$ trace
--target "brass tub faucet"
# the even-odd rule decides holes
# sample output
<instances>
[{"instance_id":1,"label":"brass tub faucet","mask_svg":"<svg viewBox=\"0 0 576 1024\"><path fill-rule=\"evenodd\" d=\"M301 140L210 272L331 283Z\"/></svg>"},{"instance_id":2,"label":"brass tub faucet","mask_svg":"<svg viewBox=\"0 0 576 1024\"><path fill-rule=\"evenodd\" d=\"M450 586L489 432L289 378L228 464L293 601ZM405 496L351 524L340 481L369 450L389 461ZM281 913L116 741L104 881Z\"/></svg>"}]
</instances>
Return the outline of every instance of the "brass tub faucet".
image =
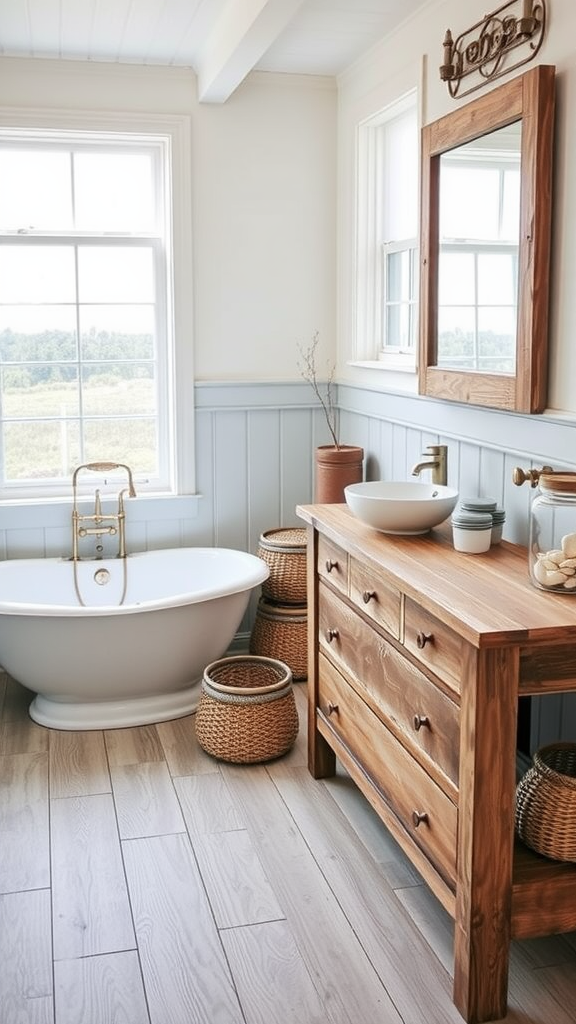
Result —
<instances>
[{"instance_id":1,"label":"brass tub faucet","mask_svg":"<svg viewBox=\"0 0 576 1024\"><path fill-rule=\"evenodd\" d=\"M117 558L126 558L124 494L130 497L136 497L132 471L128 465L111 462L95 462L80 465L74 471L72 480L73 496L72 527L72 561L78 561L80 557L79 552L79 539L89 536L100 537L104 535L114 536L118 533L119 542ZM77 507L77 481L79 473L83 470L99 472L106 472L122 468L126 472L129 484L119 492L117 513L103 513L101 502L100 490L96 489L93 513L81 514Z\"/></svg>"}]
</instances>

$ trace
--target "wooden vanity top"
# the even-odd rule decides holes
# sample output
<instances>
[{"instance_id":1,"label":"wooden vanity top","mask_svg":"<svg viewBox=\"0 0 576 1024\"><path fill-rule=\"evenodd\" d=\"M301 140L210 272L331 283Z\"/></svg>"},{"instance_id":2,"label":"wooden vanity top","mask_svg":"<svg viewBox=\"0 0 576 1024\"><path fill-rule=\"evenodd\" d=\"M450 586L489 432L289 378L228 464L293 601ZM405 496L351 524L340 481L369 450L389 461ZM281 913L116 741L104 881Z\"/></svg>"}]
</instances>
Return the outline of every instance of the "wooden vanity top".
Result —
<instances>
[{"instance_id":1,"label":"wooden vanity top","mask_svg":"<svg viewBox=\"0 0 576 1024\"><path fill-rule=\"evenodd\" d=\"M296 508L299 517L346 549L353 558L368 559L403 592L447 624L455 628L474 646L482 648L512 644L570 644L576 642L576 597L539 591L529 580L527 552L525 548L505 542L494 546L486 554L465 554L454 550L448 523L421 536L396 536L380 533L365 525L352 514L346 505L307 505Z\"/></svg>"}]
</instances>

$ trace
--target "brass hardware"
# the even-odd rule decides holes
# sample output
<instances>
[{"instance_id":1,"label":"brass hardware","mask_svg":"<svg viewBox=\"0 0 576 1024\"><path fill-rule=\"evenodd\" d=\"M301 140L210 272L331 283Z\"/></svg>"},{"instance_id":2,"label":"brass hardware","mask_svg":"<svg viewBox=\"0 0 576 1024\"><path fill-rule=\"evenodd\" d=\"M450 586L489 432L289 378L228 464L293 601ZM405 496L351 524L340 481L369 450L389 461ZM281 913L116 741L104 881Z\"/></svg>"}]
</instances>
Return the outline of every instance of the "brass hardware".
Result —
<instances>
[{"instance_id":1,"label":"brass hardware","mask_svg":"<svg viewBox=\"0 0 576 1024\"><path fill-rule=\"evenodd\" d=\"M72 524L72 561L79 561L79 554L78 539L90 536L118 535L119 541L117 557L126 558L124 494L130 497L136 497L136 492L134 487L132 471L128 465L111 462L96 462L79 465L74 471L72 479L73 499ZM80 514L77 507L77 479L81 470L100 472L112 471L118 469L125 469L128 479L128 487L121 490L118 496L118 508L116 513L102 513L100 490L96 489L95 493L94 512L90 514ZM98 545L98 555L101 556L102 546ZM82 525L87 522L92 523L91 526Z\"/></svg>"},{"instance_id":2,"label":"brass hardware","mask_svg":"<svg viewBox=\"0 0 576 1024\"><path fill-rule=\"evenodd\" d=\"M525 482L530 482L530 486L533 488L537 487L540 475L555 473L552 467L546 465L539 469L531 469L525 470L518 466L514 467L512 474L512 480L515 485L520 486Z\"/></svg>"},{"instance_id":3,"label":"brass hardware","mask_svg":"<svg viewBox=\"0 0 576 1024\"><path fill-rule=\"evenodd\" d=\"M428 642L433 643L433 634L420 631L416 637L416 644L419 649L423 649Z\"/></svg>"},{"instance_id":4,"label":"brass hardware","mask_svg":"<svg viewBox=\"0 0 576 1024\"><path fill-rule=\"evenodd\" d=\"M432 456L432 458L418 463L412 468L411 472L413 476L419 476L423 470L432 469L432 474L431 479L433 484L447 486L447 454L448 450L446 445L428 445L423 455L425 457Z\"/></svg>"},{"instance_id":5,"label":"brass hardware","mask_svg":"<svg viewBox=\"0 0 576 1024\"><path fill-rule=\"evenodd\" d=\"M333 569L338 568L338 562L330 559L326 561L326 570L329 575Z\"/></svg>"},{"instance_id":6,"label":"brass hardware","mask_svg":"<svg viewBox=\"0 0 576 1024\"><path fill-rule=\"evenodd\" d=\"M451 97L464 96L478 89L487 82L495 79L532 60L540 49L544 36L546 16L546 0L509 0L497 9L486 15L454 40L451 31L447 29L443 42L443 62L439 69L440 79L447 82ZM526 46L528 51L526 56L510 60L510 53ZM476 77L467 88L461 88L463 80L474 73ZM517 7L515 14L509 9Z\"/></svg>"},{"instance_id":7,"label":"brass hardware","mask_svg":"<svg viewBox=\"0 0 576 1024\"><path fill-rule=\"evenodd\" d=\"M331 702L328 702L327 709L328 714L329 716L335 713L339 713L339 708L338 704L335 704Z\"/></svg>"},{"instance_id":8,"label":"brass hardware","mask_svg":"<svg viewBox=\"0 0 576 1024\"><path fill-rule=\"evenodd\" d=\"M326 634L326 638L328 643L332 643L332 640L337 639L339 635L338 629L327 629Z\"/></svg>"},{"instance_id":9,"label":"brass hardware","mask_svg":"<svg viewBox=\"0 0 576 1024\"><path fill-rule=\"evenodd\" d=\"M364 591L362 596L364 604L368 604L372 599L376 599L376 591Z\"/></svg>"},{"instance_id":10,"label":"brass hardware","mask_svg":"<svg viewBox=\"0 0 576 1024\"><path fill-rule=\"evenodd\" d=\"M428 816L427 812L422 812L412 811L412 820L414 828L418 828L422 824L428 824Z\"/></svg>"},{"instance_id":11,"label":"brass hardware","mask_svg":"<svg viewBox=\"0 0 576 1024\"><path fill-rule=\"evenodd\" d=\"M419 731L423 727L429 728L430 724L428 716L416 714L413 719L413 724L415 731Z\"/></svg>"}]
</instances>

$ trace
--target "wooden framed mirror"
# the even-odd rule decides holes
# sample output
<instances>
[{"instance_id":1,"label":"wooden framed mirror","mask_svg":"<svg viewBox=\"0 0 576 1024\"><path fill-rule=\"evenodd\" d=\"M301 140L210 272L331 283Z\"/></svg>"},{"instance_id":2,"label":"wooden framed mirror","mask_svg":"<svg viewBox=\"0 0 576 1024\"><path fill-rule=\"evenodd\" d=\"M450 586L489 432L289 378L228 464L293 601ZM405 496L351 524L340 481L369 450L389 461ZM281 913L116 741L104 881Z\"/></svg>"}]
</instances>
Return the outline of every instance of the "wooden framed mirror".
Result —
<instances>
[{"instance_id":1,"label":"wooden framed mirror","mask_svg":"<svg viewBox=\"0 0 576 1024\"><path fill-rule=\"evenodd\" d=\"M419 393L437 398L528 413L542 412L546 405L548 350L548 323L555 67L542 64L422 128L420 331ZM494 206L484 208L482 202L492 195Z\"/></svg>"}]
</instances>

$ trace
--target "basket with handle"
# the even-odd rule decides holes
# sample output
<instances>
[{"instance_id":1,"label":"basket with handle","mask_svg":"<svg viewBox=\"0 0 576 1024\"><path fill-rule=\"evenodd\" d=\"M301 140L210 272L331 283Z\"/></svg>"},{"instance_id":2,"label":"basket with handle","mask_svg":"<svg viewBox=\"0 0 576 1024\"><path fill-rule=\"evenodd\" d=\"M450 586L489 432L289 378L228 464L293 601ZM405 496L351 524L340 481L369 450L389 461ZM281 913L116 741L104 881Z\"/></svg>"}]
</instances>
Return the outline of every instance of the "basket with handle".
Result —
<instances>
[{"instance_id":1,"label":"basket with handle","mask_svg":"<svg viewBox=\"0 0 576 1024\"><path fill-rule=\"evenodd\" d=\"M287 753L295 741L299 727L299 722L292 684L292 673L288 666L279 660L249 655L221 658L204 669L201 693L195 719L196 734L200 745L206 752L219 759L235 763L254 763L267 761Z\"/></svg>"},{"instance_id":2,"label":"basket with handle","mask_svg":"<svg viewBox=\"0 0 576 1024\"><path fill-rule=\"evenodd\" d=\"M538 853L558 861L576 862L576 743L558 742L541 748L534 754L532 766L517 784L515 822L517 834L524 843Z\"/></svg>"}]
</instances>

